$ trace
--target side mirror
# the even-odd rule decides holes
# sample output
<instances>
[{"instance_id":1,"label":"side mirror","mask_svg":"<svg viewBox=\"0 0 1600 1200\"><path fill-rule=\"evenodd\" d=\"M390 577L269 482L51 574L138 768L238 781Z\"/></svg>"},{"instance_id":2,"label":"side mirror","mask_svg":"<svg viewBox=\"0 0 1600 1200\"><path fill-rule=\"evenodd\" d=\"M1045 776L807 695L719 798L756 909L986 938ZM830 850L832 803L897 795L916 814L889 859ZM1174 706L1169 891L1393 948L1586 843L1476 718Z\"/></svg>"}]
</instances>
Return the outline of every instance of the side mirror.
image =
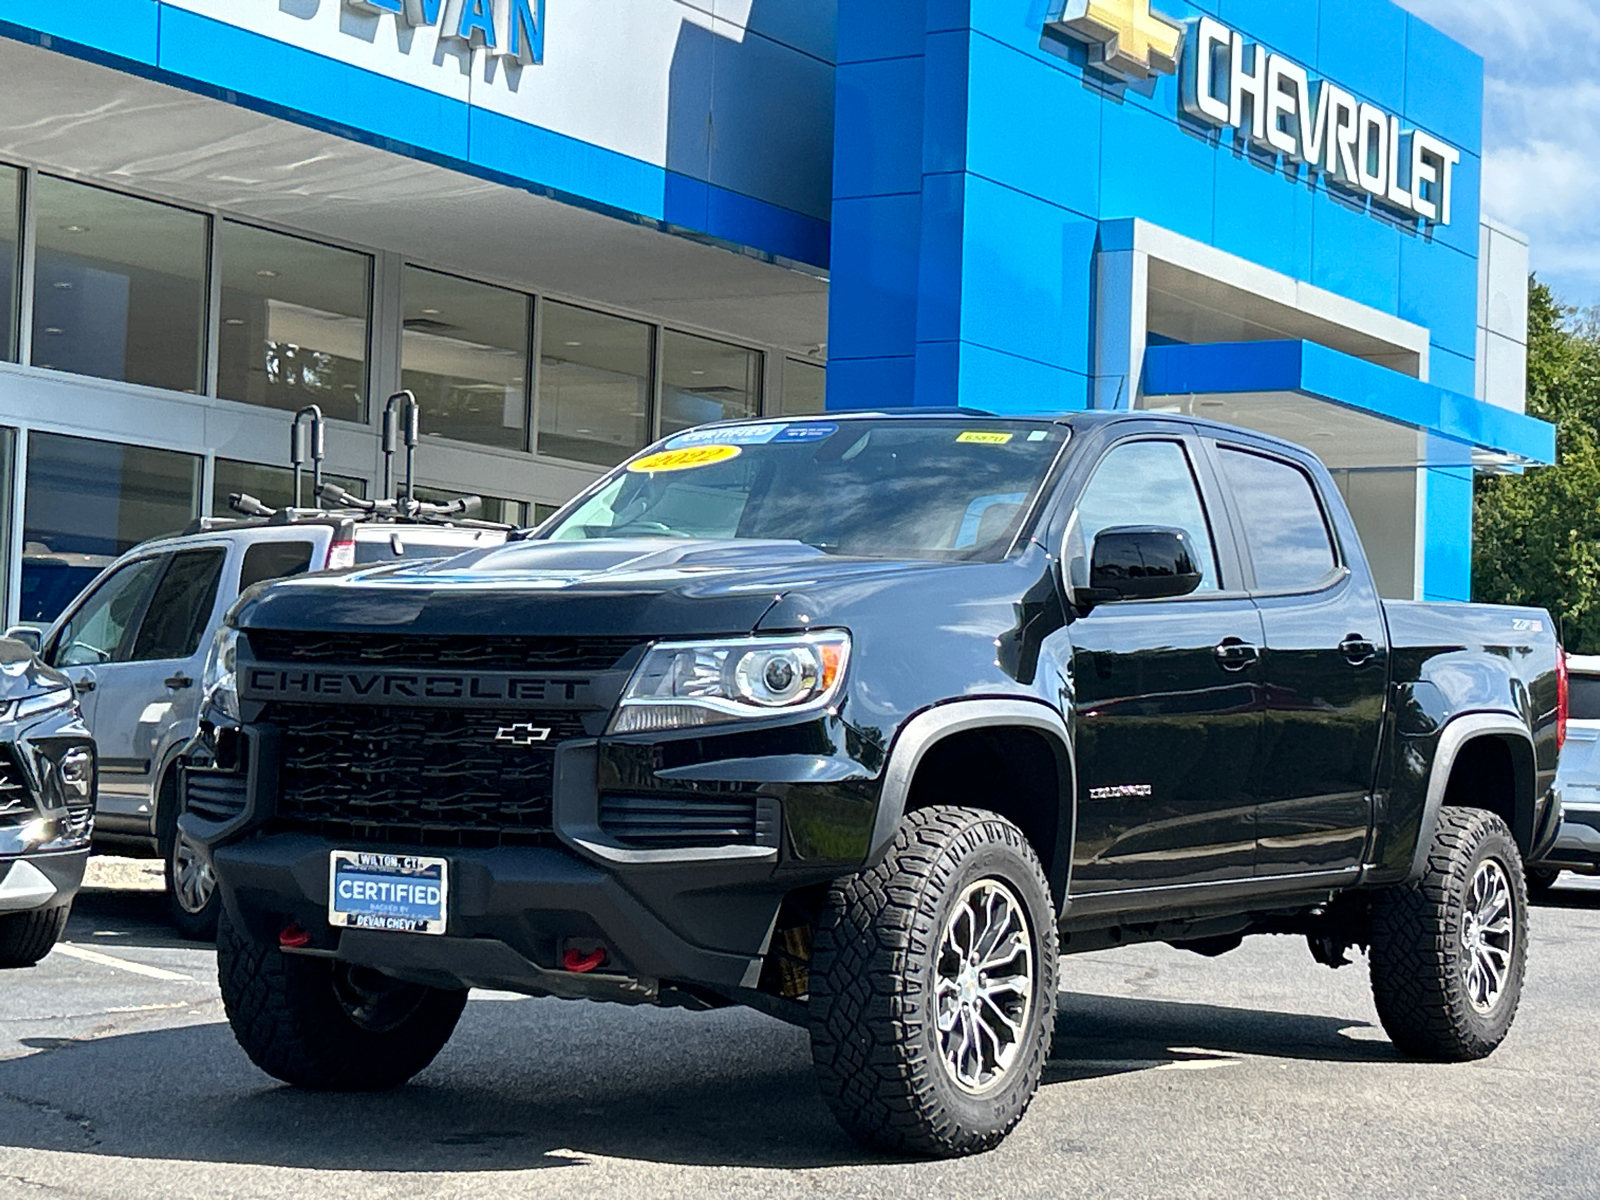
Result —
<instances>
[{"instance_id":1,"label":"side mirror","mask_svg":"<svg viewBox=\"0 0 1600 1200\"><path fill-rule=\"evenodd\" d=\"M28 625L17 625L6 629L4 637L23 643L35 654L40 654L42 647L42 631L36 627Z\"/></svg>"},{"instance_id":2,"label":"side mirror","mask_svg":"<svg viewBox=\"0 0 1600 1200\"><path fill-rule=\"evenodd\" d=\"M1189 535L1181 529L1149 526L1123 526L1104 530L1095 538L1091 559L1089 588L1080 591L1084 599L1093 603L1182 597L1193 592L1200 586L1202 577L1192 554Z\"/></svg>"}]
</instances>

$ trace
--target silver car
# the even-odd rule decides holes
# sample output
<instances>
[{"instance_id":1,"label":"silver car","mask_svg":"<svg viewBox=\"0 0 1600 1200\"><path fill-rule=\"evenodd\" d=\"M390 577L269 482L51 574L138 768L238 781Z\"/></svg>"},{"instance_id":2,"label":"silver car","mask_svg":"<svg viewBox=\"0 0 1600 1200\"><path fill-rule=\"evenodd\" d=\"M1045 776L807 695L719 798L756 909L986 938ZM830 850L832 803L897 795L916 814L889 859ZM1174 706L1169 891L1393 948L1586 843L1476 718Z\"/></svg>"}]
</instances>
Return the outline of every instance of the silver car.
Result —
<instances>
[{"instance_id":1,"label":"silver car","mask_svg":"<svg viewBox=\"0 0 1600 1200\"><path fill-rule=\"evenodd\" d=\"M1589 874L1600 873L1600 656L1568 656L1568 715L1567 738L1561 752L1556 783L1563 800L1564 818L1556 844L1540 863L1528 868L1530 892L1544 892L1552 886L1563 869Z\"/></svg>"},{"instance_id":2,"label":"silver car","mask_svg":"<svg viewBox=\"0 0 1600 1200\"><path fill-rule=\"evenodd\" d=\"M315 570L446 556L504 542L505 531L452 526L367 523L332 517L289 522L251 521L202 522L194 533L146 542L115 561L62 613L41 639L40 657L72 681L87 725L99 747L99 790L93 841L99 851L164 857L172 918L181 933L196 938L213 937L216 916L209 873L175 833L179 806L175 756L196 733L204 658L224 615L244 589L261 582Z\"/></svg>"}]
</instances>

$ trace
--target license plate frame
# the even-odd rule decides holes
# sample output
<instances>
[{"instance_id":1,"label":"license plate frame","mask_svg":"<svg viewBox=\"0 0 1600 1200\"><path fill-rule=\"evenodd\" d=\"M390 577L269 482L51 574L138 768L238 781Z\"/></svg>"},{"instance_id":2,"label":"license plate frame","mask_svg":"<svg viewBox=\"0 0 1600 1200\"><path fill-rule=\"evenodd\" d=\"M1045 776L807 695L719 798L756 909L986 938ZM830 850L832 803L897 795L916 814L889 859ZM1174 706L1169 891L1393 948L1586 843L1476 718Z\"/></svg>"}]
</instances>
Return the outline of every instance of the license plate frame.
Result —
<instances>
[{"instance_id":1,"label":"license plate frame","mask_svg":"<svg viewBox=\"0 0 1600 1200\"><path fill-rule=\"evenodd\" d=\"M446 858L333 848L329 856L328 920L331 927L442 936L447 930L449 910L449 862Z\"/></svg>"}]
</instances>

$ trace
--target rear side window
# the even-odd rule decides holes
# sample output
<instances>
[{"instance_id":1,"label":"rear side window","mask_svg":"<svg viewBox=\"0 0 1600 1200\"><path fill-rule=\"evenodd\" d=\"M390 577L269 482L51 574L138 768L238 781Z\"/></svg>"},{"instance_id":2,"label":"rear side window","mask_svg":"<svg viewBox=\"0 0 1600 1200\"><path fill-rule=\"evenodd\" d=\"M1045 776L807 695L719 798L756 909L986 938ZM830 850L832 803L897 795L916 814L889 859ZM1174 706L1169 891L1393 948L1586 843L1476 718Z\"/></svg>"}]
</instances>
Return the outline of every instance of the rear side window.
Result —
<instances>
[{"instance_id":1,"label":"rear side window","mask_svg":"<svg viewBox=\"0 0 1600 1200\"><path fill-rule=\"evenodd\" d=\"M1569 718L1576 720L1593 721L1600 720L1600 676L1572 673L1569 678Z\"/></svg>"},{"instance_id":2,"label":"rear side window","mask_svg":"<svg viewBox=\"0 0 1600 1200\"><path fill-rule=\"evenodd\" d=\"M1291 591L1314 587L1336 568L1337 561L1326 518L1310 478L1299 468L1284 461L1241 450L1222 447L1219 455L1237 506L1237 515L1244 529L1259 591Z\"/></svg>"},{"instance_id":3,"label":"rear side window","mask_svg":"<svg viewBox=\"0 0 1600 1200\"><path fill-rule=\"evenodd\" d=\"M239 586L241 592L255 584L270 580L279 579L307 572L310 568L314 548L311 542L291 542L275 541L258 543L249 547L244 555Z\"/></svg>"},{"instance_id":4,"label":"rear side window","mask_svg":"<svg viewBox=\"0 0 1600 1200\"><path fill-rule=\"evenodd\" d=\"M131 657L134 662L188 658L196 652L214 607L226 552L222 547L182 551L174 555L153 596L146 616L139 629Z\"/></svg>"}]
</instances>

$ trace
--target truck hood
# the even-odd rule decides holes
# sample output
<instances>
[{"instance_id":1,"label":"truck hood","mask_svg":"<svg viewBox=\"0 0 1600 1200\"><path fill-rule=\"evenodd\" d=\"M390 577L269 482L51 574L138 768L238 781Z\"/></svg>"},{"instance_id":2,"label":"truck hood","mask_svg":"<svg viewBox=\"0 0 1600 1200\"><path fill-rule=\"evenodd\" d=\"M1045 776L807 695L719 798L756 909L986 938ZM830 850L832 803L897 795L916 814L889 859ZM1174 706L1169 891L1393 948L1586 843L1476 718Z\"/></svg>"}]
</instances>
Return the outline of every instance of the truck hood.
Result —
<instances>
[{"instance_id":1,"label":"truck hood","mask_svg":"<svg viewBox=\"0 0 1600 1200\"><path fill-rule=\"evenodd\" d=\"M838 584L940 568L947 564L838 558L798 542L650 538L563 542L525 541L420 564L299 577L245 596L234 616L239 627L302 630L405 631L422 634L536 635L640 633L643 637L744 633L754 629L774 603L795 589L811 592Z\"/></svg>"}]
</instances>

